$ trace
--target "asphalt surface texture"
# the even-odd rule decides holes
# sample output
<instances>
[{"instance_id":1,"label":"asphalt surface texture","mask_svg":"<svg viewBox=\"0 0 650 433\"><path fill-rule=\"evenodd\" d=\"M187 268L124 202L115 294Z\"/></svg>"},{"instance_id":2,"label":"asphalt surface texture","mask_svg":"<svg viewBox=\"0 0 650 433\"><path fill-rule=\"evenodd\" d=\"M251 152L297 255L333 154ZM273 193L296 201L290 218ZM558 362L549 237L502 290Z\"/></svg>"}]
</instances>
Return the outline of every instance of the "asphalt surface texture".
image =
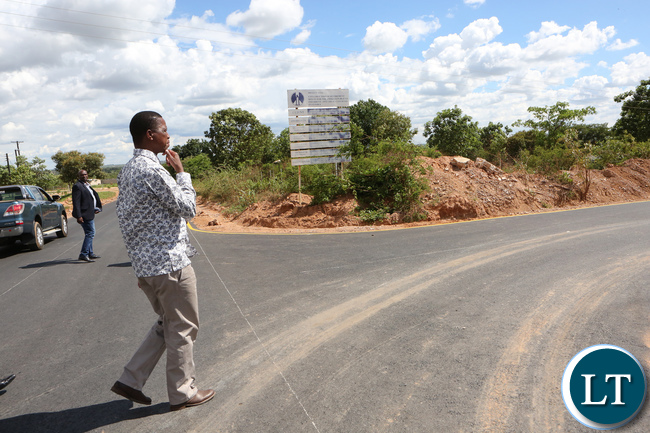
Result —
<instances>
[{"instance_id":1,"label":"asphalt surface texture","mask_svg":"<svg viewBox=\"0 0 650 433\"><path fill-rule=\"evenodd\" d=\"M405 229L351 233L299 235L216 234L192 230L189 236L200 254L192 259L198 282L201 325L195 348L198 386L216 389L216 397L204 405L170 413L162 358L142 392L154 399L151 407L134 404L109 390L157 317L138 286L118 228L114 202L96 217L95 252L102 257L92 264L77 260L84 232L71 218L68 238L47 237L44 250L35 252L19 247L0 247L0 377L16 374L15 380L0 392L0 433L8 432L489 432L588 432L567 412L560 393L561 377L568 362L582 349L598 344L614 344L632 353L647 371L650 360L650 272L650 201L613 206ZM650 432L650 416L645 408L633 421L617 431Z\"/></svg>"}]
</instances>

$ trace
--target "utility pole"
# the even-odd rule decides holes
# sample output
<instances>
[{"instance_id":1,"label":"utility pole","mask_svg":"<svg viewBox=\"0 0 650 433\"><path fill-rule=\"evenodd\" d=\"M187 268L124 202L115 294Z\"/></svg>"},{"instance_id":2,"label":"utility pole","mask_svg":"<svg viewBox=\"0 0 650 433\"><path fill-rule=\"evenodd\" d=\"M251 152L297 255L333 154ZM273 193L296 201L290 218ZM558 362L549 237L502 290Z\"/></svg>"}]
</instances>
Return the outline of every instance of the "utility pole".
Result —
<instances>
[{"instance_id":1,"label":"utility pole","mask_svg":"<svg viewBox=\"0 0 650 433\"><path fill-rule=\"evenodd\" d=\"M20 153L20 149L19 145L20 143L24 143L24 141L19 141L15 140L17 141L11 141L11 143L15 143L16 145L15 153L16 159L16 166L18 167L20 163L18 158L21 154Z\"/></svg>"},{"instance_id":2,"label":"utility pole","mask_svg":"<svg viewBox=\"0 0 650 433\"><path fill-rule=\"evenodd\" d=\"M10 143L16 143L17 149L17 156L20 156L20 150L19 145L20 143L24 143L24 141L13 141Z\"/></svg>"},{"instance_id":3,"label":"utility pole","mask_svg":"<svg viewBox=\"0 0 650 433\"><path fill-rule=\"evenodd\" d=\"M9 157L8 153L6 153L6 160L7 164L8 174L11 175L11 170L10 166Z\"/></svg>"}]
</instances>

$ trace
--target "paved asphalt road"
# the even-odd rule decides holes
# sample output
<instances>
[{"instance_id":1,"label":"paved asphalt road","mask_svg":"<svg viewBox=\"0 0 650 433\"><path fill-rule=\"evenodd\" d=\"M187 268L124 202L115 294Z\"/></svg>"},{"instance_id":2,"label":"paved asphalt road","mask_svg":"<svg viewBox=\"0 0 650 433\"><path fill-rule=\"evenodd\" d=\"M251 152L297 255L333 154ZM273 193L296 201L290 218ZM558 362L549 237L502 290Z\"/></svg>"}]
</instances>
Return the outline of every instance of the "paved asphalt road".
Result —
<instances>
[{"instance_id":1,"label":"paved asphalt road","mask_svg":"<svg viewBox=\"0 0 650 433\"><path fill-rule=\"evenodd\" d=\"M647 369L650 364L650 273L650 202L409 229L345 234L291 235L246 235L191 232L192 241L201 254L192 260L199 282L201 325L195 354L199 386L216 388L216 398L205 406L169 413L162 365L158 365L144 391L154 400L153 406L134 405L109 391L155 318L144 295L139 290L117 226L114 203L98 216L95 249L103 258L94 263L76 262L83 230L72 220L69 238L52 238L39 253L0 247L0 378L14 372L18 378L0 394L0 433L9 432L418 432L487 431L530 432L591 431L570 417L560 396L560 380L566 365L581 349L604 342L628 349ZM619 431L650 432L650 415L646 410Z\"/></svg>"}]
</instances>

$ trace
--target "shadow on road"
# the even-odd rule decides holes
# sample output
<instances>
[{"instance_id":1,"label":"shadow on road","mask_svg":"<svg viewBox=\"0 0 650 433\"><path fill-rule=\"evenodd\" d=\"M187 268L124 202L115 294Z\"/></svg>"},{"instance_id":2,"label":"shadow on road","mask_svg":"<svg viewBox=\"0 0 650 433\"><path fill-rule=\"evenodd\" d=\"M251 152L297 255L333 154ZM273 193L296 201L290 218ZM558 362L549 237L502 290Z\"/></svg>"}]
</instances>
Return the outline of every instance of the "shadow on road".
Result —
<instances>
[{"instance_id":1,"label":"shadow on road","mask_svg":"<svg viewBox=\"0 0 650 433\"><path fill-rule=\"evenodd\" d=\"M79 261L81 260L70 258L62 259L30 264L20 267L21 269L42 268L68 264L77 265L86 265L90 262ZM107 267L131 267L131 262L125 262L119 263L108 264Z\"/></svg>"},{"instance_id":2,"label":"shadow on road","mask_svg":"<svg viewBox=\"0 0 650 433\"><path fill-rule=\"evenodd\" d=\"M20 267L21 269L42 268L66 264L86 264L89 262L83 262L76 259L69 258L67 259L62 259L30 264Z\"/></svg>"},{"instance_id":3,"label":"shadow on road","mask_svg":"<svg viewBox=\"0 0 650 433\"><path fill-rule=\"evenodd\" d=\"M36 253L29 248L30 247L19 242L13 243L0 245L0 259L12 256L19 254ZM56 238L45 237L45 246L56 239Z\"/></svg>"},{"instance_id":4,"label":"shadow on road","mask_svg":"<svg viewBox=\"0 0 650 433\"><path fill-rule=\"evenodd\" d=\"M132 401L118 400L110 402L56 412L48 412L28 414L0 420L0 431L5 432L56 433L79 433L86 432L123 421L137 419L167 413L170 405L163 403L148 407L141 407L129 410L133 405Z\"/></svg>"},{"instance_id":5,"label":"shadow on road","mask_svg":"<svg viewBox=\"0 0 650 433\"><path fill-rule=\"evenodd\" d=\"M121 263L110 264L106 267L130 267L132 266L131 262L125 262Z\"/></svg>"}]
</instances>

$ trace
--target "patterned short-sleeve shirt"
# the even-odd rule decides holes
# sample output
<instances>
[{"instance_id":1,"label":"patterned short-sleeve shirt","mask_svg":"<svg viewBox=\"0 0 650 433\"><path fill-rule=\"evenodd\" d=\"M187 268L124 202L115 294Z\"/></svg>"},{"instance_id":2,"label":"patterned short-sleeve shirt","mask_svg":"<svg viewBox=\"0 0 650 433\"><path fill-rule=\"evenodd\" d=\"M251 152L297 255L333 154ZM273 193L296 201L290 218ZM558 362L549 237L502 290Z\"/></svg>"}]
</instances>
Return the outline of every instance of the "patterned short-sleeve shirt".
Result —
<instances>
[{"instance_id":1,"label":"patterned short-sleeve shirt","mask_svg":"<svg viewBox=\"0 0 650 433\"><path fill-rule=\"evenodd\" d=\"M153 152L143 149L135 149L133 157L123 168L118 176L119 194L117 204L117 215L124 242L135 273L137 277L148 277L166 274L182 269L190 264L190 258L197 252L189 243L186 221L194 217L196 213L196 196L189 173L177 173L176 180L164 169Z\"/></svg>"}]
</instances>

